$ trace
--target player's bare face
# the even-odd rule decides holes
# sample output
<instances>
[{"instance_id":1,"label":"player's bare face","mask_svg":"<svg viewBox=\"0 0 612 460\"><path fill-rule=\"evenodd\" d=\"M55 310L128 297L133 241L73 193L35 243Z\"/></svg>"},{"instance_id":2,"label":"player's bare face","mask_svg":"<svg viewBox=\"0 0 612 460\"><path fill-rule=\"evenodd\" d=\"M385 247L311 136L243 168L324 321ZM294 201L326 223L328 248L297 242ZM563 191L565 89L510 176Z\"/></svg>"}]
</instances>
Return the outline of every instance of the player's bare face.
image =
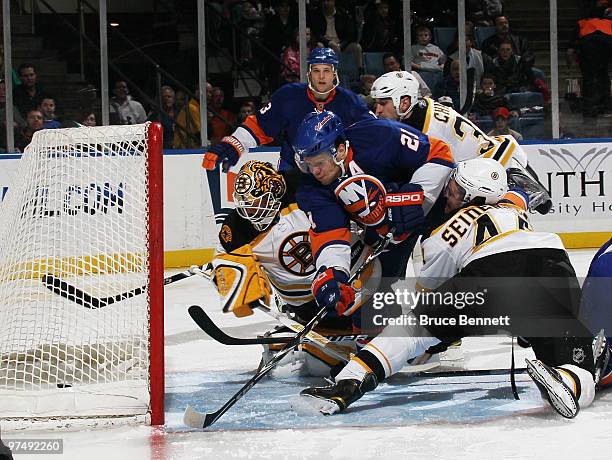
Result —
<instances>
[{"instance_id":1,"label":"player's bare face","mask_svg":"<svg viewBox=\"0 0 612 460\"><path fill-rule=\"evenodd\" d=\"M335 74L332 65L324 64L315 64L310 67L310 72L309 77L313 88L320 93L325 93L331 91L333 84ZM315 97L317 96L315 93Z\"/></svg>"},{"instance_id":2,"label":"player's bare face","mask_svg":"<svg viewBox=\"0 0 612 460\"><path fill-rule=\"evenodd\" d=\"M308 167L308 171L323 185L329 185L341 174L341 167L335 163L330 153L328 152L322 152L315 156L305 158L305 162Z\"/></svg>"},{"instance_id":3,"label":"player's bare face","mask_svg":"<svg viewBox=\"0 0 612 460\"><path fill-rule=\"evenodd\" d=\"M454 179L450 179L446 187L445 186L444 196L446 199L445 211L444 209L445 214L451 213L455 211L463 206L463 200L465 196L465 192L457 183Z\"/></svg>"},{"instance_id":4,"label":"player's bare face","mask_svg":"<svg viewBox=\"0 0 612 460\"><path fill-rule=\"evenodd\" d=\"M384 99L376 99L375 104L375 115L379 118L384 118L393 120L397 120L399 118L395 107L391 98L386 98Z\"/></svg>"}]
</instances>

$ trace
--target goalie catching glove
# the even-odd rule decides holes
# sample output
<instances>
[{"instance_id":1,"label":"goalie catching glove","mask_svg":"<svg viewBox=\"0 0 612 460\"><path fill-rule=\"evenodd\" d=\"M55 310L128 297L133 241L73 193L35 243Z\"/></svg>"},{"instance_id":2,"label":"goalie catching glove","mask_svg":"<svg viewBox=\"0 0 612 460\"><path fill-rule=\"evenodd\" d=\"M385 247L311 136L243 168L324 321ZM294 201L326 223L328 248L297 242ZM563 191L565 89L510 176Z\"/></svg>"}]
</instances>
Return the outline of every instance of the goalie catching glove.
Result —
<instances>
[{"instance_id":1,"label":"goalie catching glove","mask_svg":"<svg viewBox=\"0 0 612 460\"><path fill-rule=\"evenodd\" d=\"M248 316L253 314L251 303L260 300L266 304L270 304L271 288L267 276L253 254L251 246L247 244L231 252L217 255L212 262L214 270L213 280L222 299L224 313L232 312L238 317Z\"/></svg>"},{"instance_id":2,"label":"goalie catching glove","mask_svg":"<svg viewBox=\"0 0 612 460\"><path fill-rule=\"evenodd\" d=\"M206 170L214 170L220 162L221 163L223 172L226 172L238 162L240 156L245 152L245 148L241 142L235 136L227 136L223 138L219 144L211 148L205 153L202 165Z\"/></svg>"},{"instance_id":3,"label":"goalie catching glove","mask_svg":"<svg viewBox=\"0 0 612 460\"><path fill-rule=\"evenodd\" d=\"M348 275L342 271L334 268L329 268L322 266L319 270L312 284L312 291L317 303L321 307L325 307L332 316L340 315L349 316L357 310L359 305L355 303L355 290L348 283Z\"/></svg>"}]
</instances>

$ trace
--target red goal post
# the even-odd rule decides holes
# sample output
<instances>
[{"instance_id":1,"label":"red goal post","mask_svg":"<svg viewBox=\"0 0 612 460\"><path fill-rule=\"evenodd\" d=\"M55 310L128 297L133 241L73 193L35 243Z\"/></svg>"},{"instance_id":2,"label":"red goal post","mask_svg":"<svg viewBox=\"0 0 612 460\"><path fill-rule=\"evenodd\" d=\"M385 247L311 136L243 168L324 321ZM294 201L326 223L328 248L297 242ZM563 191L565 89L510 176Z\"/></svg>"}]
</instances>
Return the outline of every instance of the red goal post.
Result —
<instances>
[{"instance_id":1,"label":"red goal post","mask_svg":"<svg viewBox=\"0 0 612 460\"><path fill-rule=\"evenodd\" d=\"M3 221L0 225L0 421L13 421L77 419L146 420L155 425L164 424L163 199L162 127L158 122L139 125L86 127L39 131L26 149L0 209ZM75 301L69 292L57 294L43 284L49 274L96 296L115 295L142 286L144 293L100 308Z\"/></svg>"}]
</instances>

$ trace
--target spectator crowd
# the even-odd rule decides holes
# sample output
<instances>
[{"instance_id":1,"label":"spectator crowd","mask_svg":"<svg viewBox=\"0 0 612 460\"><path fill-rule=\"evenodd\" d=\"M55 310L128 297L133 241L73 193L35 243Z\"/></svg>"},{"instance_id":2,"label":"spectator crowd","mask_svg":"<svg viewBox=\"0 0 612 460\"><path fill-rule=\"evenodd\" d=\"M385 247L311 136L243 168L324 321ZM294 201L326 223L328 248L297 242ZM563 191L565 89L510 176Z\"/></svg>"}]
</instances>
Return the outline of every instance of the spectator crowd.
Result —
<instances>
[{"instance_id":1,"label":"spectator crowd","mask_svg":"<svg viewBox=\"0 0 612 460\"><path fill-rule=\"evenodd\" d=\"M447 14L457 5L455 0L428 1L412 0L412 59L407 68L420 82L419 96L444 101L493 134L504 133L519 137L517 118L525 111L542 112L549 103L550 95L543 73L535 65L535 55L526 39L511 29L511 19L505 14L503 0L466 0L467 21L465 25L466 63L460 63L457 32L446 41L437 31L457 25ZM340 84L358 93L372 109L375 104L369 92L375 79L383 73L403 70L403 10L401 0L346 1L340 0L314 0L307 3L307 53L318 47L331 47L340 57ZM211 2L225 17L239 25L246 32L237 45L240 64L259 72L266 84L266 94L270 94L281 85L300 81L297 0L225 0ZM147 120L158 121L164 126L164 148L187 149L200 147L199 87L176 87L166 84L160 87L154 99L133 97L129 83L119 78L111 87L110 124L136 124ZM608 66L612 50L610 27L612 11L608 0L583 1L591 6L585 18L579 20L570 41L569 60L579 64L584 80L584 116L592 116L609 111L610 100ZM13 111L16 149L23 150L37 130L79 125L94 126L101 121L93 106L84 107L69 120L63 118L62 104L39 82L35 63L22 63L14 72ZM207 82L206 93L208 139L213 146L266 102L266 95L226 99L222 81L219 87ZM5 146L5 82L0 80L0 106L1 112L0 146ZM540 102L525 108L523 98L508 97L518 93L538 93ZM464 64L467 76L467 100L460 101L460 72ZM213 20L210 34L214 36L223 33ZM251 43L258 39L267 51L263 53ZM367 64L366 56L376 58L380 62Z\"/></svg>"}]
</instances>

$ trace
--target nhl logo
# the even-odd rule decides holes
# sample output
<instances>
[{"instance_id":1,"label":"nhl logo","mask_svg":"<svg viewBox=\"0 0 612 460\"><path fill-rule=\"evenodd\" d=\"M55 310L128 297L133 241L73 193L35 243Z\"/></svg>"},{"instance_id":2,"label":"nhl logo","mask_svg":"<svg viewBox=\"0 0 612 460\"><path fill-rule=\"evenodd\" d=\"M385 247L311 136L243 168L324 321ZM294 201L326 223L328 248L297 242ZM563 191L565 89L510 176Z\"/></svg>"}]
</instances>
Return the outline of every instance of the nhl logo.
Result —
<instances>
[{"instance_id":1,"label":"nhl logo","mask_svg":"<svg viewBox=\"0 0 612 460\"><path fill-rule=\"evenodd\" d=\"M585 358L585 353L583 349L581 348L574 348L573 351L573 361L579 364L583 362Z\"/></svg>"}]
</instances>

